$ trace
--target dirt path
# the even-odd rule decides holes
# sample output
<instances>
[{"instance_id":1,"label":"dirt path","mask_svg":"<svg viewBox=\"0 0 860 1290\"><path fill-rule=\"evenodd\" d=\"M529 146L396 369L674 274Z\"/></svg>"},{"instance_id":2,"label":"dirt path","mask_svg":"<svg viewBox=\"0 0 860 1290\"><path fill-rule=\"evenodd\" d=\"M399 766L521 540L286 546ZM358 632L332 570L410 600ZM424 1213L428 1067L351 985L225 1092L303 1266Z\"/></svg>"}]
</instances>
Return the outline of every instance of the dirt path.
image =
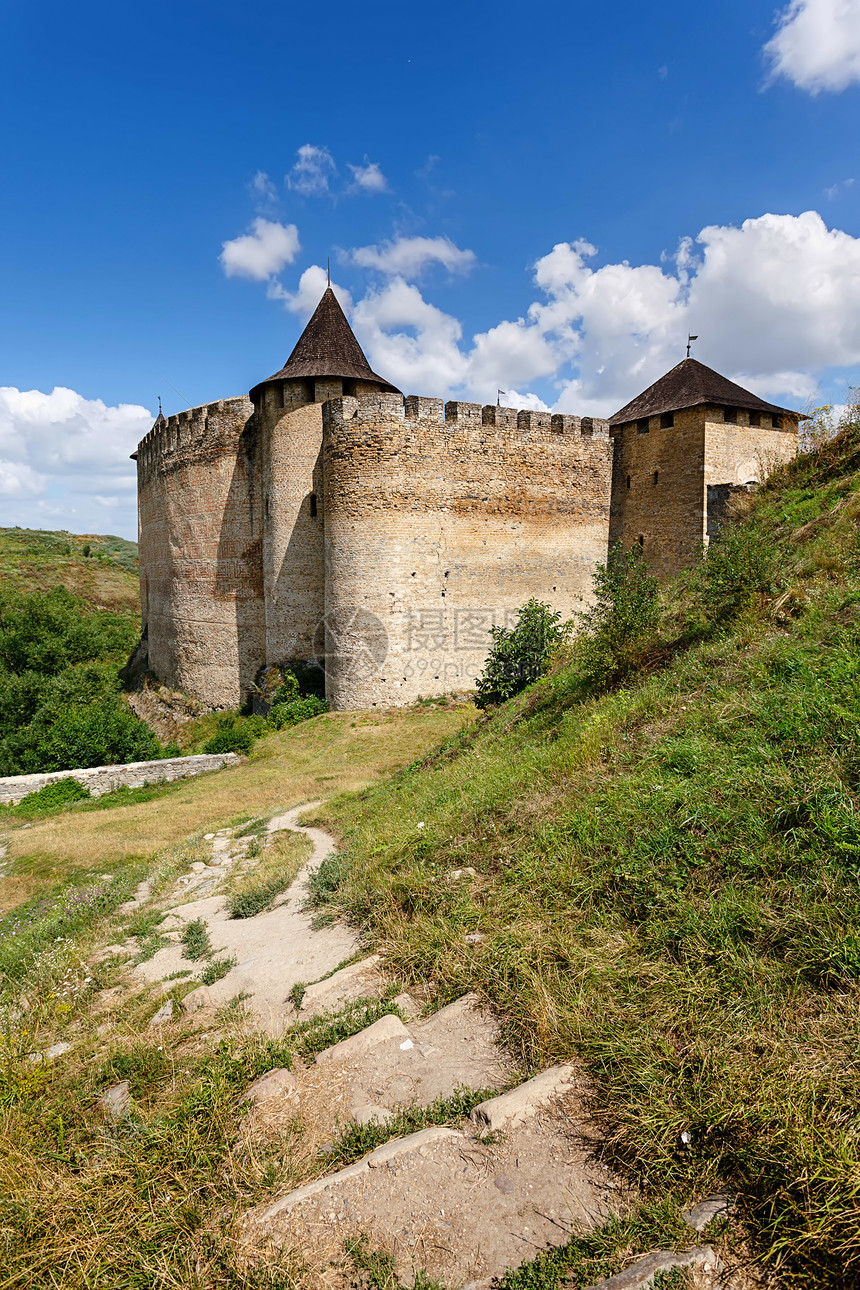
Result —
<instances>
[{"instance_id":1,"label":"dirt path","mask_svg":"<svg viewBox=\"0 0 860 1290\"><path fill-rule=\"evenodd\" d=\"M619 1203L619 1185L595 1157L596 1132L584 1111L581 1085L574 1066L557 1067L523 1083L500 1044L496 1023L470 994L426 1016L405 992L396 998L398 1009L319 1054L311 1065L268 1074L250 1089L243 1135L265 1143L300 1115L307 1152L319 1152L348 1126L381 1125L382 1144L345 1168L275 1198L247 1214L244 1227L247 1244L295 1249L319 1290L349 1286L351 1275L344 1251L347 1241L364 1236L393 1256L399 1276L409 1283L418 1271L443 1282L481 1290L506 1271L604 1220ZM206 1014L241 994L254 1024L272 1035L309 1016L337 1013L355 999L379 999L392 986L377 955L357 960L361 944L353 931L341 923L320 927L306 910L308 875L332 853L335 841L323 831L301 826L300 816L318 804L308 804L272 818L266 837L289 829L310 839L313 854L275 907L246 919L230 919L222 886L234 868L252 866L247 840L226 829L210 836L213 858L178 879L164 924L173 942L133 970L139 978L155 985L192 966L182 955L181 932L190 921L203 919L216 954L234 956L237 962L217 984L197 988L182 1001L186 1011ZM464 1089L486 1092L486 1099L454 1128L434 1125L403 1137L395 1117L406 1109L427 1107ZM703 1245L696 1257L707 1287L719 1269L712 1250ZM131 905L142 908L151 898L143 883Z\"/></svg>"}]
</instances>

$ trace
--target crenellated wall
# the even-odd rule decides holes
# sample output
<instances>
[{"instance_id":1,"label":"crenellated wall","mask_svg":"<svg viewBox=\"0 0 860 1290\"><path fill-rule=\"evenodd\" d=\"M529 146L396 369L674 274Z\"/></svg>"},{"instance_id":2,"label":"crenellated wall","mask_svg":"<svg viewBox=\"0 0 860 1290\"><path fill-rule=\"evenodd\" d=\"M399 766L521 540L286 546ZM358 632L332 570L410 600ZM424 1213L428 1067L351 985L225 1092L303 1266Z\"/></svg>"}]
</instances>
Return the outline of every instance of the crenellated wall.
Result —
<instances>
[{"instance_id":1,"label":"crenellated wall","mask_svg":"<svg viewBox=\"0 0 860 1290\"><path fill-rule=\"evenodd\" d=\"M235 706L243 699L265 659L265 624L261 548L262 529L259 437L250 400L241 396L201 406L160 421L140 444L137 452L142 620L147 634L150 668L160 679L214 707Z\"/></svg>"},{"instance_id":2,"label":"crenellated wall","mask_svg":"<svg viewBox=\"0 0 860 1290\"><path fill-rule=\"evenodd\" d=\"M489 626L514 622L515 610L533 595L570 617L590 594L592 570L607 554L611 451L606 421L464 403L384 394L373 397L336 399L323 406L327 695L337 709L405 704L422 695L470 688L483 665L490 642Z\"/></svg>"}]
</instances>

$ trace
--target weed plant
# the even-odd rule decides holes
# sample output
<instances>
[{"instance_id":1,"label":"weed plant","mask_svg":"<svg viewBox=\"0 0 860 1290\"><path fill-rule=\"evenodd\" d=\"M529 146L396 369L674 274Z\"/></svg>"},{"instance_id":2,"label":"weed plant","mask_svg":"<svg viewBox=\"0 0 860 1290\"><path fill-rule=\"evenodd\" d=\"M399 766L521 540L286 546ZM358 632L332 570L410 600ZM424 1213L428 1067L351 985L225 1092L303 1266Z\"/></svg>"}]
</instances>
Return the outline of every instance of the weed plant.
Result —
<instances>
[{"instance_id":1,"label":"weed plant","mask_svg":"<svg viewBox=\"0 0 860 1290\"><path fill-rule=\"evenodd\" d=\"M253 869L233 878L227 900L227 907L230 918L248 918L272 907L276 898L289 888L310 851L310 843L301 835L289 832L275 835L264 849L259 837L253 836L248 849L248 857L260 856L259 860Z\"/></svg>"},{"instance_id":2,"label":"weed plant","mask_svg":"<svg viewBox=\"0 0 860 1290\"><path fill-rule=\"evenodd\" d=\"M604 579L587 630L569 644L550 676L388 783L340 801L326 813L348 841L344 853L322 873L316 896L360 922L406 981L432 980L444 996L473 988L494 1004L511 1045L527 1069L573 1058L585 1064L614 1161L636 1182L647 1205L674 1194L690 1202L721 1186L734 1190L752 1252L789 1284L832 1288L860 1281L860 1064L860 537L860 426L855 419L833 440L778 471L711 545L701 566L653 598L642 566L631 565L638 588ZM472 883L448 883L448 872L469 865L478 873ZM627 604L630 632L603 632ZM602 635L609 666L594 667L594 642ZM479 945L464 941L474 929L485 934Z\"/></svg>"},{"instance_id":3,"label":"weed plant","mask_svg":"<svg viewBox=\"0 0 860 1290\"><path fill-rule=\"evenodd\" d=\"M183 946L183 957L189 960L194 961L210 957L212 949L205 920L198 918L190 922L185 926L181 938L181 942Z\"/></svg>"}]
</instances>

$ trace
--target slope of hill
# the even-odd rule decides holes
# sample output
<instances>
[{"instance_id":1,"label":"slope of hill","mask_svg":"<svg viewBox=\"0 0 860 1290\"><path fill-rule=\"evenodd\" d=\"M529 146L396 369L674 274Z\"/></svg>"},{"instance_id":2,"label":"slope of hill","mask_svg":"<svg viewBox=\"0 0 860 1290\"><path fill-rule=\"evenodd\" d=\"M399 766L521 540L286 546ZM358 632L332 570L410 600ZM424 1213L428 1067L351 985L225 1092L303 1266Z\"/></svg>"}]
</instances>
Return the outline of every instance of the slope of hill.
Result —
<instances>
[{"instance_id":1,"label":"slope of hill","mask_svg":"<svg viewBox=\"0 0 860 1290\"><path fill-rule=\"evenodd\" d=\"M502 1015L508 1041L527 1066L577 1059L588 1074L613 1158L639 1186L645 1248L671 1239L669 1218L698 1195L729 1188L753 1255L799 1285L843 1286L860 1282L860 613L860 421L855 420L833 441L782 470L755 498L745 519L728 527L700 569L667 592L658 624L626 635L606 619L575 645L550 677L394 780L337 803L322 814L348 842L321 884L408 980L431 980L444 997L475 989ZM572 1275L575 1240L570 1250L509 1279L509 1286L558 1286Z\"/></svg>"},{"instance_id":2,"label":"slope of hill","mask_svg":"<svg viewBox=\"0 0 860 1290\"><path fill-rule=\"evenodd\" d=\"M24 592L45 591L60 585L95 608L104 608L139 617L139 593L136 543L112 536L84 535L16 528L0 528L0 589Z\"/></svg>"}]
</instances>

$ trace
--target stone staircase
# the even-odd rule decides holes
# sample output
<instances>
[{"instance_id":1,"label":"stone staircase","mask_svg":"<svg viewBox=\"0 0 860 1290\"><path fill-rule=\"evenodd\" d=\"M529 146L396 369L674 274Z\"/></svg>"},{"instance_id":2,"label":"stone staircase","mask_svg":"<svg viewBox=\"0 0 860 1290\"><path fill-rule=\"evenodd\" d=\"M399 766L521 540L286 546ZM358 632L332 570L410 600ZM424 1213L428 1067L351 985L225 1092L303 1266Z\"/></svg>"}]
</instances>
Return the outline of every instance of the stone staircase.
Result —
<instances>
[{"instance_id":1,"label":"stone staircase","mask_svg":"<svg viewBox=\"0 0 860 1290\"><path fill-rule=\"evenodd\" d=\"M397 1010L289 1070L273 1070L255 1082L245 1095L244 1134L252 1139L276 1136L279 1126L300 1116L306 1159L319 1161L348 1130L366 1130L374 1144L358 1159L271 1200L246 1214L242 1230L249 1248L271 1246L296 1252L319 1289L350 1285L348 1243L362 1240L392 1255L400 1281L409 1285L419 1272L446 1285L483 1290L497 1277L604 1220L620 1203L619 1183L597 1159L595 1130L584 1109L581 1087L574 1066L558 1066L522 1083L500 1044L497 1024L470 994L426 1016L405 992L392 1000ZM306 909L306 876L334 847L328 835L298 824L306 805L270 821L269 832L293 828L311 838L315 854L276 908L247 919L229 920L216 884L233 865L247 862L244 844L225 830L212 836L213 859L176 886L183 900L169 911L176 941L183 923L203 917L218 953L235 955L237 965L214 986L197 988L182 1002L187 1011L208 1011L242 993L255 1025L273 1035L310 1018L333 1018L359 1000L378 1000L393 993L377 955L338 967L356 954L358 939L345 925L317 926ZM717 1285L721 1264L709 1245L678 1255L663 1250L625 1271L616 1288L644 1285L672 1266L696 1267L701 1287ZM173 943L134 970L148 982L163 981L188 963ZM405 1132L405 1112L434 1107L447 1122ZM465 1089L486 1095L468 1114L451 1124L450 1100Z\"/></svg>"}]
</instances>

